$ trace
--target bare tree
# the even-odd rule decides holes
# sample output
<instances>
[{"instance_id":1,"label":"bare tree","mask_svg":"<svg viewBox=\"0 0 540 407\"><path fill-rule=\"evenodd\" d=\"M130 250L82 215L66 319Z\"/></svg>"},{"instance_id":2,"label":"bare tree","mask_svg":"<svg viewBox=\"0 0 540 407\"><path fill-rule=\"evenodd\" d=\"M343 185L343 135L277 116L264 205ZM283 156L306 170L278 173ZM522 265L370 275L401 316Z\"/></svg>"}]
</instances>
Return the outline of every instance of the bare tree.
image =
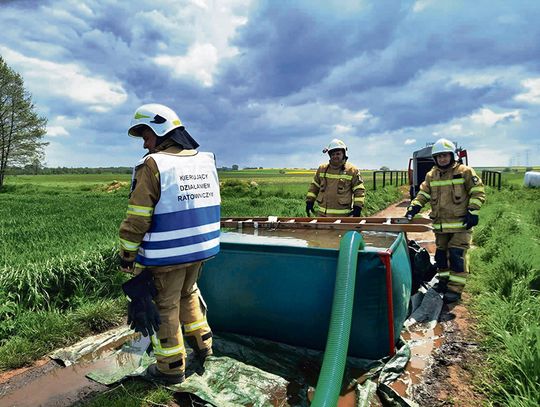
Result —
<instances>
[{"instance_id":1,"label":"bare tree","mask_svg":"<svg viewBox=\"0 0 540 407\"><path fill-rule=\"evenodd\" d=\"M47 119L37 114L29 92L25 90L22 76L9 67L0 55L0 190L3 186L7 167L11 165L24 165L42 161L44 157L43 149L48 143L42 141L46 128Z\"/></svg>"}]
</instances>

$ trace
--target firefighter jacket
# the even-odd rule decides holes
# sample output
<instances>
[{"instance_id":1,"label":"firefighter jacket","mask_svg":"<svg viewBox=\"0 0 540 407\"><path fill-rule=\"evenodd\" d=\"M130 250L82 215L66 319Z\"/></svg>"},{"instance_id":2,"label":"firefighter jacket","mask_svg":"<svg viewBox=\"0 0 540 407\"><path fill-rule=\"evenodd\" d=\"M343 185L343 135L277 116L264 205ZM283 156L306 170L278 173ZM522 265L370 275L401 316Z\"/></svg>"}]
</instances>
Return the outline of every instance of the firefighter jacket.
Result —
<instances>
[{"instance_id":1,"label":"firefighter jacket","mask_svg":"<svg viewBox=\"0 0 540 407\"><path fill-rule=\"evenodd\" d=\"M431 206L431 212L430 217L433 221L433 227L435 232L453 233L466 231L463 221L468 210L475 215L485 201L485 192L483 183L472 168L459 163L454 163L452 167L443 170L435 166L428 172L424 181L420 186L420 190L415 199L411 202L411 206L417 205L422 206L429 202Z\"/></svg>"},{"instance_id":2,"label":"firefighter jacket","mask_svg":"<svg viewBox=\"0 0 540 407\"><path fill-rule=\"evenodd\" d=\"M334 167L328 163L323 164L319 166L307 193L306 200L311 202L316 201L319 207L318 212L331 216L349 216L353 206L357 206L362 207L364 203L365 189L359 170L352 164L346 162L338 167Z\"/></svg>"},{"instance_id":3,"label":"firefighter jacket","mask_svg":"<svg viewBox=\"0 0 540 407\"><path fill-rule=\"evenodd\" d=\"M213 154L181 149L173 140L167 140L159 146L157 153L147 155L135 166L127 214L120 227L120 255L126 261L136 261L136 267L153 266L165 266L190 263L214 256L219 251L220 205L219 183Z\"/></svg>"}]
</instances>

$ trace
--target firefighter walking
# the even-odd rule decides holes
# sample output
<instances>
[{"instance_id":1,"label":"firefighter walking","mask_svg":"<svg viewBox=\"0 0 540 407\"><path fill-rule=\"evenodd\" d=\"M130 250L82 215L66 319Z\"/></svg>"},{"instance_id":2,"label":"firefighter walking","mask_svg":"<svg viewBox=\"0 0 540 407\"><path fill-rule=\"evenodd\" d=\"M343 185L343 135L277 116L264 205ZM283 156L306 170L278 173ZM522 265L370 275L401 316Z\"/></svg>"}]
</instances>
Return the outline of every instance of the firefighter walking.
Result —
<instances>
[{"instance_id":1,"label":"firefighter walking","mask_svg":"<svg viewBox=\"0 0 540 407\"><path fill-rule=\"evenodd\" d=\"M315 212L314 207L316 201L318 206L318 216L324 217L361 216L362 208L364 204L365 188L359 170L353 165L347 162L347 147L344 142L338 139L333 139L323 151L323 153L328 153L330 158L329 162L319 166L307 192L306 201L306 212L308 217Z\"/></svg>"},{"instance_id":2,"label":"firefighter walking","mask_svg":"<svg viewBox=\"0 0 540 407\"><path fill-rule=\"evenodd\" d=\"M120 225L120 254L122 271L133 273L134 277L123 285L124 291L130 299L128 310L128 321L134 329L145 336L150 335L153 349L157 362L148 368L147 376L166 383L179 383L184 380L186 353L182 328L187 342L201 360L212 353L212 332L207 322L205 305L196 283L204 260L216 255L219 250L220 220L220 193L214 155L197 151L198 144L185 129L175 112L166 106L155 104L146 104L136 110L128 131L129 136L142 138L148 153L135 165L126 219Z\"/></svg>"},{"instance_id":3,"label":"firefighter walking","mask_svg":"<svg viewBox=\"0 0 540 407\"><path fill-rule=\"evenodd\" d=\"M432 155L436 164L427 174L425 179L420 186L420 190L407 209L406 217L412 219L427 202L431 203L431 210L430 217L433 221L436 245L435 260L439 282L435 287L443 296L447 303L455 302L460 299L468 274L467 251L470 247L472 236L472 227L478 224L478 212L485 201L485 194L484 185L473 169L456 161L455 156L456 146L447 139L440 139L432 146Z\"/></svg>"}]
</instances>

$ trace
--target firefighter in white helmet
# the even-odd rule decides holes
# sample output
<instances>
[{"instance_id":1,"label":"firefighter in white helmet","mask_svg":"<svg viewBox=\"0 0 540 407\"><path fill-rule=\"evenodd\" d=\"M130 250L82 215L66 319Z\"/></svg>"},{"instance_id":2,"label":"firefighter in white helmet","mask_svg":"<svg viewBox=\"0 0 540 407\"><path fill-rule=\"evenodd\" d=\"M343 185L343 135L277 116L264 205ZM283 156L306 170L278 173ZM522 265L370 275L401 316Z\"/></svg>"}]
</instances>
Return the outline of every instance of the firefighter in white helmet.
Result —
<instances>
[{"instance_id":1,"label":"firefighter in white helmet","mask_svg":"<svg viewBox=\"0 0 540 407\"><path fill-rule=\"evenodd\" d=\"M220 218L220 193L214 155L197 151L198 144L185 129L176 113L168 107L158 104L146 104L136 109L128 131L129 136L141 138L148 153L135 165L126 217L119 228L121 271L133 273L134 277L123 285L124 291L130 299L128 310L128 321L134 329L146 336L150 335L157 363L148 366L147 377L169 384L179 383L184 380L186 355L182 328L187 341L201 361L212 352L212 333L206 319L205 305L196 283L203 261L217 254L219 250Z\"/></svg>"},{"instance_id":2,"label":"firefighter in white helmet","mask_svg":"<svg viewBox=\"0 0 540 407\"><path fill-rule=\"evenodd\" d=\"M318 216L326 217L361 216L361 211L364 204L365 189L362 178L358 169L353 165L347 162L347 145L341 140L337 139L333 139L323 151L323 153L328 153L330 159L328 163L321 164L318 168L308 191L306 198L306 212L308 216L315 212L314 207L316 201L318 208Z\"/></svg>"},{"instance_id":3,"label":"firefighter in white helmet","mask_svg":"<svg viewBox=\"0 0 540 407\"><path fill-rule=\"evenodd\" d=\"M485 194L484 185L473 169L456 161L455 156L456 146L450 141L442 138L433 145L432 150L435 166L428 172L424 181L420 186L420 191L407 209L406 216L410 219L416 215L427 202L431 203L431 215L436 241L435 261L438 272L438 283L435 288L444 296L445 301L449 303L460 300L468 272L467 251L470 247L472 234L472 227L478 224L478 212L485 201Z\"/></svg>"}]
</instances>

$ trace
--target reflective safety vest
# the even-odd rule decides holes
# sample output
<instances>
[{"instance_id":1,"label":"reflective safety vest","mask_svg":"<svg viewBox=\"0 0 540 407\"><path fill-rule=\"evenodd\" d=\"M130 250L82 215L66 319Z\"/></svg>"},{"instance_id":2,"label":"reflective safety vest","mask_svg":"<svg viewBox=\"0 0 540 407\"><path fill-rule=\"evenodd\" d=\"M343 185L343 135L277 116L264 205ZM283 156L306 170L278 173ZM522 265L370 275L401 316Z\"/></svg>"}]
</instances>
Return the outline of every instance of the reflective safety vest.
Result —
<instances>
[{"instance_id":1,"label":"reflective safety vest","mask_svg":"<svg viewBox=\"0 0 540 407\"><path fill-rule=\"evenodd\" d=\"M220 229L220 199L219 182L213 153L198 152L196 155L190 156L162 153L147 154L138 164L142 164L147 157L152 157L158 166L161 192L160 198L153 211L151 228L145 235L138 251L136 262L146 266L162 266L187 263L206 259L219 253Z\"/></svg>"}]
</instances>

